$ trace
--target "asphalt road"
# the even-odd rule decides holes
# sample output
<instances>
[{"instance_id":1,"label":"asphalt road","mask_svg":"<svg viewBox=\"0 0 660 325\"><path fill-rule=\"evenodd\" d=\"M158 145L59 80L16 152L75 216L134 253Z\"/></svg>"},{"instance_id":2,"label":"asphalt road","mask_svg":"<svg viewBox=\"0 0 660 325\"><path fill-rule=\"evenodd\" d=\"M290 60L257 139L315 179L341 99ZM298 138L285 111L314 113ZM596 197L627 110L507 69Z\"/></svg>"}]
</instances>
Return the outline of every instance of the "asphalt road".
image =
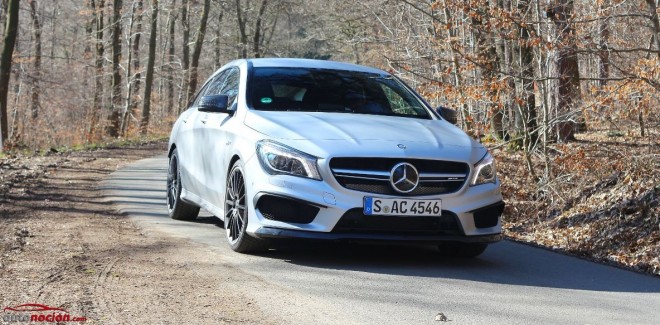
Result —
<instances>
[{"instance_id":1,"label":"asphalt road","mask_svg":"<svg viewBox=\"0 0 660 325\"><path fill-rule=\"evenodd\" d=\"M440 324L434 319L441 312L454 324L658 324L660 320L660 279L590 262L540 249L507 241L493 245L476 260L445 259L427 247L411 247L300 243L286 244L260 256L242 255L231 251L226 243L221 221L204 213L195 223L168 219L165 204L165 184L167 161L164 156L139 161L112 174L102 186L117 209L133 218L138 225L147 231L155 231L201 243L223 254L223 262L257 278L267 286L245 283L245 291L258 302L260 308L292 323L307 323L311 320L321 323L397 324Z\"/></svg>"}]
</instances>

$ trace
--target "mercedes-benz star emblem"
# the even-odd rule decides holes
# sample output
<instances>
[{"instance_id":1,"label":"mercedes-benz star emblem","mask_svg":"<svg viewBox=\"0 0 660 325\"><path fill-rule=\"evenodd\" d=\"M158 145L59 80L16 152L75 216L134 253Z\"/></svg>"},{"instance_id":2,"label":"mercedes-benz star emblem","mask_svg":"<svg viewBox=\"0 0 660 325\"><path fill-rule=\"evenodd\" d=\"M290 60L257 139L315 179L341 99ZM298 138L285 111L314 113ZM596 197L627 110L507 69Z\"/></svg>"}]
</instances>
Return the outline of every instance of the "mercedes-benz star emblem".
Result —
<instances>
[{"instance_id":1,"label":"mercedes-benz star emblem","mask_svg":"<svg viewBox=\"0 0 660 325\"><path fill-rule=\"evenodd\" d=\"M400 163L394 166L391 171L390 182L393 188L397 191L401 193L409 193L413 191L417 187L419 180L419 173L413 165L403 162L405 163Z\"/></svg>"}]
</instances>

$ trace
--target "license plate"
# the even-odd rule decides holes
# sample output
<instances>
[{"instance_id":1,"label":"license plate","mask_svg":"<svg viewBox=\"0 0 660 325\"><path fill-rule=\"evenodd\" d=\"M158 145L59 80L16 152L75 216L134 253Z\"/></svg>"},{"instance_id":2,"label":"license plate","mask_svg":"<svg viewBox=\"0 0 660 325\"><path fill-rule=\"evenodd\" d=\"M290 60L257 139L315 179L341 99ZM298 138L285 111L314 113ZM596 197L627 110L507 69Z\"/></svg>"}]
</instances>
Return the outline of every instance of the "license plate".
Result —
<instances>
[{"instance_id":1,"label":"license plate","mask_svg":"<svg viewBox=\"0 0 660 325\"><path fill-rule=\"evenodd\" d=\"M386 198L364 197L364 206L363 210L365 215L382 215L405 216L441 216L441 200L419 200L395 198Z\"/></svg>"}]
</instances>

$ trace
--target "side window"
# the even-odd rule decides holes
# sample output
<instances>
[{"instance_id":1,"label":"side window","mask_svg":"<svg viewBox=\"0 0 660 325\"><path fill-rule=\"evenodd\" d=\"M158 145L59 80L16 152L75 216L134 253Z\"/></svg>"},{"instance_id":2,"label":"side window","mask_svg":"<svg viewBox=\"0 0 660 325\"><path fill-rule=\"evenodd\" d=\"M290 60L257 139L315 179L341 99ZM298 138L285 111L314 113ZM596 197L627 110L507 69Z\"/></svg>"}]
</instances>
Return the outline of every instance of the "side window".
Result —
<instances>
[{"instance_id":1,"label":"side window","mask_svg":"<svg viewBox=\"0 0 660 325\"><path fill-rule=\"evenodd\" d=\"M232 68L229 72L225 82L220 91L220 94L229 96L228 103L232 104L235 100L237 96L239 91L240 77L240 70L236 68Z\"/></svg>"},{"instance_id":2,"label":"side window","mask_svg":"<svg viewBox=\"0 0 660 325\"><path fill-rule=\"evenodd\" d=\"M201 98L206 95L212 95L217 94L222 87L226 79L227 75L230 70L226 70L219 74L204 86L199 92L195 100L192 105L192 107L197 106Z\"/></svg>"},{"instance_id":3,"label":"side window","mask_svg":"<svg viewBox=\"0 0 660 325\"><path fill-rule=\"evenodd\" d=\"M205 95L215 95L220 94L220 92L230 70L226 70L222 72L211 82L211 84L204 94Z\"/></svg>"},{"instance_id":4,"label":"side window","mask_svg":"<svg viewBox=\"0 0 660 325\"><path fill-rule=\"evenodd\" d=\"M212 82L207 82L199 91L193 101L189 104L188 108L191 108L196 107L199 101L208 88L211 83Z\"/></svg>"}]
</instances>

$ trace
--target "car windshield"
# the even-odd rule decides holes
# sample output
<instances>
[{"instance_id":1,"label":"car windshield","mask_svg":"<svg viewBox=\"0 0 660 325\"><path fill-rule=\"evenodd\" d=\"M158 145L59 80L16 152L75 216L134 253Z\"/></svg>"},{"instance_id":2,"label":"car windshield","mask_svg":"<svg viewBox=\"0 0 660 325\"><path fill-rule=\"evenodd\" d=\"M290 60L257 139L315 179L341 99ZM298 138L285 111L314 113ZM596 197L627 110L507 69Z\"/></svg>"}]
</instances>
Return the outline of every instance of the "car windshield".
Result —
<instances>
[{"instance_id":1,"label":"car windshield","mask_svg":"<svg viewBox=\"0 0 660 325\"><path fill-rule=\"evenodd\" d=\"M430 115L422 102L404 85L397 79L387 75L353 71L305 68L271 68L261 67L254 70L249 83L248 102L253 109L276 111L298 111L333 112L398 116L431 119Z\"/></svg>"}]
</instances>

